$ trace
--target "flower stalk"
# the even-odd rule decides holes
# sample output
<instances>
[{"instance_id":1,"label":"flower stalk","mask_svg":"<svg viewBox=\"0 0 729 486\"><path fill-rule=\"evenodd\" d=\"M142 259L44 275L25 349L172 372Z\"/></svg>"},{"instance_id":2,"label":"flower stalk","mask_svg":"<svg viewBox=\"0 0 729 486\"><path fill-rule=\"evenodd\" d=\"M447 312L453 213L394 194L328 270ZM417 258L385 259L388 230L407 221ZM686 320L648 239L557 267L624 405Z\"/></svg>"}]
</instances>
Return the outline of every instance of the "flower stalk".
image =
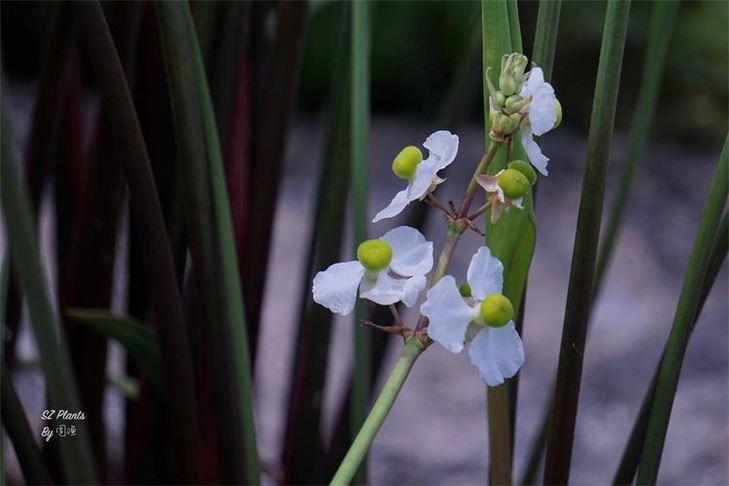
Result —
<instances>
[{"instance_id":1,"label":"flower stalk","mask_svg":"<svg viewBox=\"0 0 729 486\"><path fill-rule=\"evenodd\" d=\"M350 483L372 443L377 433L392 407L400 391L416 360L425 349L425 345L414 335L407 340L402 352L383 389L332 480L330 485L345 485Z\"/></svg>"}]
</instances>

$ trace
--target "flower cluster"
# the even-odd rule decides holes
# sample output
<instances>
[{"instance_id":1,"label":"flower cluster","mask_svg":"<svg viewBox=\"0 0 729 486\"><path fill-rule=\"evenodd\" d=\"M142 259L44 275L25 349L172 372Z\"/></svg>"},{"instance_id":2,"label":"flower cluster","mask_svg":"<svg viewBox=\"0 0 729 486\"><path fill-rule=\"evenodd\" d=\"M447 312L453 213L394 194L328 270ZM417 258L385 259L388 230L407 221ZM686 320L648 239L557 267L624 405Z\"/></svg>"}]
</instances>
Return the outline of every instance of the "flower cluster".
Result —
<instances>
[{"instance_id":1,"label":"flower cluster","mask_svg":"<svg viewBox=\"0 0 729 486\"><path fill-rule=\"evenodd\" d=\"M485 72L490 95L491 137L494 141L479 165L459 210L447 210L432 194L444 180L437 174L455 160L459 145L459 137L445 130L434 132L422 144L429 154L425 159L419 147L407 146L393 159L392 172L407 183L407 187L398 192L387 206L375 215L373 222L397 216L413 201L423 201L438 209L447 219L449 230L456 237L447 242L441 254L425 300L419 309L422 317L414 330L401 326L392 328L404 336L414 336L426 345L437 342L450 352L458 353L468 344L471 362L478 368L481 378L490 386L496 386L516 374L524 362L524 348L513 321L514 309L509 299L502 294L504 267L486 246L479 247L471 259L464 284L459 288L454 277L445 273L459 235L467 228L476 230L474 219L489 209L491 222L496 223L503 214L512 208L522 208L522 199L539 178L533 167L546 176L548 160L534 140L534 135L542 135L560 123L561 109L551 86L545 82L540 68L536 67L525 73L527 58L515 52L503 57L497 90ZM391 307L397 320L400 316L392 305L400 302L409 307L414 307L427 282L427 276L434 267L433 245L415 228L400 226L389 231L380 238L365 241L358 246L356 260L334 264L316 275L313 282L313 300L338 314L349 315L354 308L357 297ZM484 174L499 145L505 145L510 158L512 139L520 134L528 160L508 160L505 168L494 175ZM468 216L468 209L478 186L486 191L486 202L475 212Z\"/></svg>"}]
</instances>

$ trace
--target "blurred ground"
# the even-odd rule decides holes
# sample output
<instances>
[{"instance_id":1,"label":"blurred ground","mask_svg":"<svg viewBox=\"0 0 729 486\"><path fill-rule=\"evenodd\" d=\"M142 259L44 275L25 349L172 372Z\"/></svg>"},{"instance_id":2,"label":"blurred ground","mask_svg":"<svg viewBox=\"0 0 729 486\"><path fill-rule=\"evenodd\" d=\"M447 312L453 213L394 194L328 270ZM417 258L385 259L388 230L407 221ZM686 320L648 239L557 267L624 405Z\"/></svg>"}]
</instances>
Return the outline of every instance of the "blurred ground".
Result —
<instances>
[{"instance_id":1,"label":"blurred ground","mask_svg":"<svg viewBox=\"0 0 729 486\"><path fill-rule=\"evenodd\" d=\"M586 352L571 479L573 484L608 484L667 335L689 255L720 147L687 151L666 141L651 145L636 177L636 190L599 302ZM373 484L482 484L486 477L487 438L484 388L466 354L453 355L434 345L419 361L376 441L370 458ZM527 448L537 427L556 367L585 153L585 138L562 128L544 139L544 151L551 157L549 177L541 180L538 207L538 242L530 276L524 337L527 359L521 375L517 429L515 471L521 471ZM317 126L307 121L296 123L287 156L287 176L276 220L272 271L268 282L257 384L262 455L275 464L281 445L297 305L302 280L304 243L308 234L319 142ZM704 309L686 357L663 458L660 479L662 484L726 484L729 480L729 425L727 272L724 268ZM383 207L400 187L400 181L390 174L389 163L402 146L421 143L436 127L416 121L378 118L372 125L371 215ZM440 200L457 199L482 151L482 137L477 125L458 130L462 145L447 182L437 191ZM331 408L351 365L351 324L345 321L335 329L330 374L334 386L327 393L325 404ZM462 240L450 273L462 277L480 238L473 234ZM614 183L623 159L624 136L617 134L610 164L610 188ZM435 214L426 233L439 247L445 230ZM400 222L382 222L371 227L371 237L379 235ZM386 367L389 371L400 345L395 343Z\"/></svg>"}]
</instances>

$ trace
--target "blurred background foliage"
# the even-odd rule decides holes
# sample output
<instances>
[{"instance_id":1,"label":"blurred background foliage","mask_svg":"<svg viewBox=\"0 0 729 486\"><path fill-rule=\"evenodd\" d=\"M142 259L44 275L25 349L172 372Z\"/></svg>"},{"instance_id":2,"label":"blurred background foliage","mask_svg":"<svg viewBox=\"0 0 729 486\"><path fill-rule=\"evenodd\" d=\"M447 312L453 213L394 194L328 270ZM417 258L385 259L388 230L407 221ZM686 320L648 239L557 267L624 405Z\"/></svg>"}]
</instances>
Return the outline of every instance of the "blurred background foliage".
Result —
<instances>
[{"instance_id":1,"label":"blurred background foliage","mask_svg":"<svg viewBox=\"0 0 729 486\"><path fill-rule=\"evenodd\" d=\"M475 15L479 15L479 3L472 1L385 1L378 4L375 11L372 53L372 108L375 113L397 113L409 116L434 116L440 105L439 93L444 93L459 60L459 54L470 38ZM726 28L729 23L729 3L710 0L684 2L679 13L683 27L674 34L656 117L656 132L659 137L670 137L689 144L704 141L707 132L716 143L724 137L729 103L729 86L726 81L729 70L729 39ZM582 129L588 125L597 59L593 54L599 50L602 18L594 13L603 11L605 2L564 2L557 48L557 57L570 62L555 62L554 84L574 95L563 100L566 124ZM336 47L332 33L336 28L336 9L332 0L315 0L310 7L298 101L299 112L316 115L325 102L330 82L329 74ZM24 46L3 52L7 72L10 77L37 78L49 17L45 2L12 2L3 5L2 34L3 45ZM631 14L622 79L621 100L633 100L638 91L651 4L647 2L635 2ZM531 46L538 6L538 2L520 2L520 14L525 46ZM618 110L617 126L627 126L632 110ZM470 107L468 116L478 121L482 109L476 104ZM477 93L480 88L479 80L475 79L469 88Z\"/></svg>"}]
</instances>

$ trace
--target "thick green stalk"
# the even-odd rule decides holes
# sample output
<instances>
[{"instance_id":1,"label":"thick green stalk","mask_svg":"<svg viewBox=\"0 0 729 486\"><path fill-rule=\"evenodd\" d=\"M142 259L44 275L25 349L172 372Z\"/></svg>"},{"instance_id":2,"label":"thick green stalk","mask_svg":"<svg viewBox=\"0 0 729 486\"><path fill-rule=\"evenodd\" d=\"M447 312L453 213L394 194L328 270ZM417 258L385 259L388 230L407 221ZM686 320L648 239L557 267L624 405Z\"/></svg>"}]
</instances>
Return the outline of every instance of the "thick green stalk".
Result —
<instances>
[{"instance_id":1,"label":"thick green stalk","mask_svg":"<svg viewBox=\"0 0 729 486\"><path fill-rule=\"evenodd\" d=\"M585 347L586 333L592 299L596 253L599 236L608 159L612 137L624 47L630 8L630 1L610 0L607 7L588 141L587 161L583 182L576 232L555 392L555 401L551 419L544 478L545 484L564 484L568 482Z\"/></svg>"},{"instance_id":2,"label":"thick green stalk","mask_svg":"<svg viewBox=\"0 0 729 486\"><path fill-rule=\"evenodd\" d=\"M369 66L370 4L364 1L352 2L351 75L351 165L351 193L354 251L356 255L357 245L367 239L368 216L367 211L368 174L369 106ZM369 387L371 368L370 335L368 330L362 326L356 325L354 335L354 367L351 410L353 434L361 427L366 418L369 401ZM359 323L367 317L367 310L364 302L359 300L355 309L355 322ZM366 483L366 466L361 471L358 482Z\"/></svg>"},{"instance_id":3,"label":"thick green stalk","mask_svg":"<svg viewBox=\"0 0 729 486\"><path fill-rule=\"evenodd\" d=\"M41 261L31 203L25 184L18 172L17 160L10 144L13 140L3 106L0 123L0 140L2 152L0 156L0 195L9 251L18 281L27 301L32 327L41 358L49 401L52 408L76 411L81 410L77 387L71 368L71 363L64 335L59 332L59 320L52 306ZM70 483L93 484L98 482L87 427L83 422L78 422L78 436L74 447L59 447L65 480Z\"/></svg>"},{"instance_id":4,"label":"thick green stalk","mask_svg":"<svg viewBox=\"0 0 729 486\"><path fill-rule=\"evenodd\" d=\"M598 295L605 270L609 264L613 249L622 224L625 211L629 198L636 169L642 157L654 116L671 37L680 5L680 1L655 1L651 18L649 39L644 62L643 75L629 137L627 157L610 210L608 220L604 230L596 265L594 294Z\"/></svg>"},{"instance_id":5,"label":"thick green stalk","mask_svg":"<svg viewBox=\"0 0 729 486\"><path fill-rule=\"evenodd\" d=\"M363 460L377 433L392 407L400 391L416 360L425 349L423 345L417 337L412 337L407 340L400 357L391 373L370 413L356 437L352 445L332 480L330 485L345 485L350 483Z\"/></svg>"},{"instance_id":6,"label":"thick green stalk","mask_svg":"<svg viewBox=\"0 0 729 486\"><path fill-rule=\"evenodd\" d=\"M702 286L710 261L709 249L715 237L726 201L729 177L729 137L727 137L720 158L709 194L708 201L702 215L677 306L671 330L662 360L649 420L637 476L637 484L654 484L657 479L660 462L678 381L689 336L698 308Z\"/></svg>"},{"instance_id":7,"label":"thick green stalk","mask_svg":"<svg viewBox=\"0 0 729 486\"><path fill-rule=\"evenodd\" d=\"M645 437L646 430L655 394L658 377L665 352L665 348L662 356L654 372L652 381L644 397L638 414L634 423L612 483L616 485L632 484L638 464ZM701 296L696 314L691 326L690 332L693 332L703 307L726 257L729 246L729 216L725 213L723 217L712 246L708 271L703 283Z\"/></svg>"}]
</instances>

